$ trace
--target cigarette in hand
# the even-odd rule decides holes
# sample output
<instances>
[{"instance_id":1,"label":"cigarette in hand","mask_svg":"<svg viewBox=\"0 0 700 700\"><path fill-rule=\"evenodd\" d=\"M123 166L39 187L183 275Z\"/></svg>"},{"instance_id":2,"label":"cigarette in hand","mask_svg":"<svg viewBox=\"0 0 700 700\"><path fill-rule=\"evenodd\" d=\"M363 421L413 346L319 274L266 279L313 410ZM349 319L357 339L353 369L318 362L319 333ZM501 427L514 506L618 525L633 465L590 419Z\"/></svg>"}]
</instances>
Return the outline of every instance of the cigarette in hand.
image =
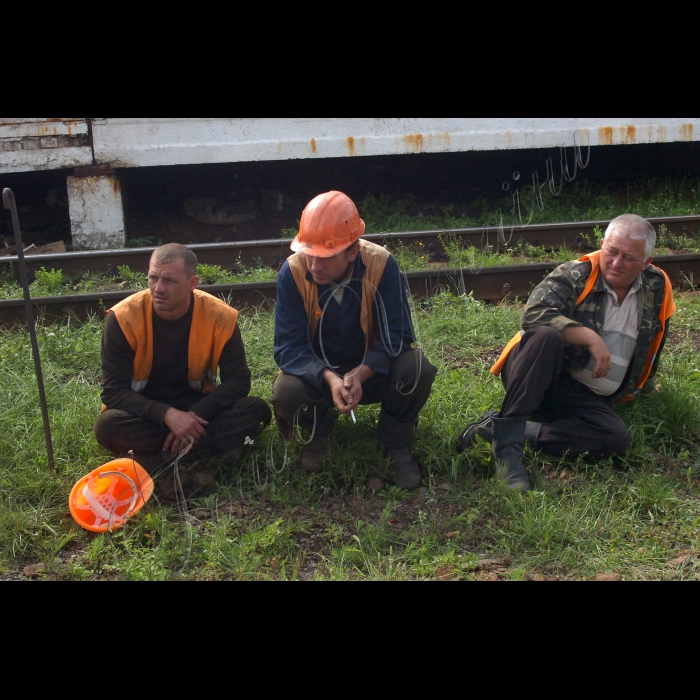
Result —
<instances>
[{"instance_id":1,"label":"cigarette in hand","mask_svg":"<svg viewBox=\"0 0 700 700\"><path fill-rule=\"evenodd\" d=\"M352 410L351 409L350 414L352 418L354 424L355 423L356 425L356 418L354 412L354 410Z\"/></svg>"}]
</instances>

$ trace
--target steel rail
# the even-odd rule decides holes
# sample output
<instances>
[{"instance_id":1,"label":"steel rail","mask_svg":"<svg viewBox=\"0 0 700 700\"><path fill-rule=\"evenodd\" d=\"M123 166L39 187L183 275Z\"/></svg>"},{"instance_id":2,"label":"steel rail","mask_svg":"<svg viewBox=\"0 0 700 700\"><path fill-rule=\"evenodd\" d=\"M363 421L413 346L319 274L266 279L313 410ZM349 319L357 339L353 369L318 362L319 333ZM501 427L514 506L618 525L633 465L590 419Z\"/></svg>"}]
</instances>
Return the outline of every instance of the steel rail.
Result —
<instances>
[{"instance_id":1,"label":"steel rail","mask_svg":"<svg viewBox=\"0 0 700 700\"><path fill-rule=\"evenodd\" d=\"M610 220L540 224L504 228L482 227L366 234L364 238L381 244L423 242L427 250L439 256L445 253L443 242L449 240L492 252L501 250L504 242L514 245L521 239L530 244L551 250L563 247L574 249L587 248L596 227L604 230ZM30 251L24 254L28 267L34 271L42 267L70 272L93 271L105 271L110 264L118 267L127 264L132 271L146 272L151 254L156 247L142 247L32 255ZM198 257L199 262L232 269L241 264L249 267L264 265L277 269L292 252L289 247L290 239L278 239L229 242L188 244ZM657 227L664 225L673 235L692 235L700 231L700 216L649 217L650 222ZM17 264L17 256L0 257L0 272Z\"/></svg>"},{"instance_id":2,"label":"steel rail","mask_svg":"<svg viewBox=\"0 0 700 700\"><path fill-rule=\"evenodd\" d=\"M423 298L446 292L457 294L473 294L475 299L497 303L505 300L526 299L533 287L560 263L554 262L513 265L476 268L459 268L418 270L404 273L407 286L413 296ZM132 294L132 290L85 294L67 295L52 297L34 297L31 301L36 315L47 320L63 317L71 313L84 320L91 314L102 317L107 309ZM202 285L198 288L221 297L234 307L261 306L271 309L276 297L276 281L228 284ZM692 287L700 278L700 254L686 254L659 256L653 262L668 274L674 286L683 289ZM7 325L22 324L24 317L24 303L22 299L0 300L0 323Z\"/></svg>"}]
</instances>

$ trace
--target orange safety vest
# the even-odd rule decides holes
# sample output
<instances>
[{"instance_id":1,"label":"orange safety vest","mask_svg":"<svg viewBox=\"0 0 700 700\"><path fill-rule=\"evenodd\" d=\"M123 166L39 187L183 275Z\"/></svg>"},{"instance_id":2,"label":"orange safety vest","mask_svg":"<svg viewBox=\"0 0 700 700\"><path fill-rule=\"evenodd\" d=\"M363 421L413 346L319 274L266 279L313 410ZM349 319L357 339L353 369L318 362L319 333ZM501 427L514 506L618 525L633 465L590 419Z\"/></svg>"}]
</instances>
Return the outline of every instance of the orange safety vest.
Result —
<instances>
[{"instance_id":1,"label":"orange safety vest","mask_svg":"<svg viewBox=\"0 0 700 700\"><path fill-rule=\"evenodd\" d=\"M390 254L385 248L363 239L359 239L361 259L366 268L363 280L360 319L360 324L365 336L366 349L369 349L375 341L372 308L375 300L376 292ZM309 323L310 338L314 339L322 311L318 299L318 285L312 280L307 280L308 267L306 257L303 253L299 252L288 258L289 266L303 301Z\"/></svg>"},{"instance_id":2,"label":"orange safety vest","mask_svg":"<svg viewBox=\"0 0 700 700\"><path fill-rule=\"evenodd\" d=\"M643 387L650 374L667 327L668 319L676 312L676 306L673 297L672 286L668 275L658 267L652 266L656 270L662 273L665 280L664 298L659 315L659 319L662 326L653 339L648 352L645 365L636 386L638 390ZM599 262L600 250L579 258L581 262L590 261L592 268L583 291L576 300L576 306L582 303L591 291L597 280L600 269ZM499 376L513 347L520 342L522 334L519 330L514 337L509 341L498 359L489 371L495 376ZM627 401L633 399L634 395L627 395L617 401Z\"/></svg>"},{"instance_id":3,"label":"orange safety vest","mask_svg":"<svg viewBox=\"0 0 700 700\"><path fill-rule=\"evenodd\" d=\"M237 321L238 311L216 297L195 288L194 303L188 348L188 380L191 387L205 395L215 388L218 365L224 347L233 335ZM150 290L143 290L121 301L108 311L115 314L120 327L134 353L132 376L132 389L140 393L146 387L153 363L153 306Z\"/></svg>"}]
</instances>

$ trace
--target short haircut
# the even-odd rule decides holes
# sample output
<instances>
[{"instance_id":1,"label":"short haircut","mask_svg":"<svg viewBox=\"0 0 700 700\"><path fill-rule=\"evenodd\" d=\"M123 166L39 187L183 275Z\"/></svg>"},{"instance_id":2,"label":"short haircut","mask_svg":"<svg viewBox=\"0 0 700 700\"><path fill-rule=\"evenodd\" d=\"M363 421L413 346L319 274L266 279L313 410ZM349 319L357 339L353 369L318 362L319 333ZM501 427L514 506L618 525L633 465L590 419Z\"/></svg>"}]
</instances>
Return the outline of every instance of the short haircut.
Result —
<instances>
[{"instance_id":1,"label":"short haircut","mask_svg":"<svg viewBox=\"0 0 700 700\"><path fill-rule=\"evenodd\" d=\"M605 232L604 240L613 232L618 234L622 237L634 240L645 240L645 258L651 256L656 244L656 232L653 226L644 218L635 214L628 213L619 216L613 219L608 226Z\"/></svg>"},{"instance_id":2,"label":"short haircut","mask_svg":"<svg viewBox=\"0 0 700 700\"><path fill-rule=\"evenodd\" d=\"M186 274L190 278L194 277L197 273L197 258L194 252L185 246L177 243L168 243L156 248L151 257L151 260L159 264L165 264L173 262L178 259L182 260Z\"/></svg>"},{"instance_id":3,"label":"short haircut","mask_svg":"<svg viewBox=\"0 0 700 700\"><path fill-rule=\"evenodd\" d=\"M360 244L359 245L359 240L355 241L351 245L344 249L346 259L355 249L359 250Z\"/></svg>"}]
</instances>

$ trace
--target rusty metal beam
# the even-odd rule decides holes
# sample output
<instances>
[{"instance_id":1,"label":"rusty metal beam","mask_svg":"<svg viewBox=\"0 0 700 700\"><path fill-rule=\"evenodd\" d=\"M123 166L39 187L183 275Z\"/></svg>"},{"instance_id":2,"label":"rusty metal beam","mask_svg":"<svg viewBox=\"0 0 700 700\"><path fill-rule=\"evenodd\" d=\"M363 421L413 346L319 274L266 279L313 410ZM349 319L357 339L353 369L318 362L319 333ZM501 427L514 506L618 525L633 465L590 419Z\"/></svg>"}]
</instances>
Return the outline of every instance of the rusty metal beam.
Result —
<instances>
[{"instance_id":1,"label":"rusty metal beam","mask_svg":"<svg viewBox=\"0 0 700 700\"><path fill-rule=\"evenodd\" d=\"M553 262L522 265L502 266L477 269L468 268L436 269L404 273L410 294L420 298L431 296L449 291L454 294L472 294L476 299L498 303L504 299L525 301L533 288L558 264ZM122 299L130 295L132 291L114 291L101 293L39 298L31 299L35 315L48 320L64 317L72 313L82 320L91 315L104 316L105 311ZM234 307L262 306L269 309L273 308L276 295L276 281L219 285L202 285L201 289L221 297ZM700 254L682 254L656 257L653 263L666 271L675 287L688 288L700 280ZM23 324L24 310L23 300L0 300L0 322L6 325Z\"/></svg>"},{"instance_id":2,"label":"rusty metal beam","mask_svg":"<svg viewBox=\"0 0 700 700\"><path fill-rule=\"evenodd\" d=\"M199 262L221 266L226 269L235 269L239 263L249 267L262 264L277 270L291 253L289 239L276 239L236 242L193 244L188 246L196 253ZM144 247L33 255L26 253L26 261L29 269L61 269L67 272L94 271L105 271L109 263L115 266L128 265L132 271L146 272L153 247ZM609 220L544 224L507 228L502 231L506 241L514 246L520 238L532 245L542 246L547 249L569 248L574 250L586 248L584 237L592 238L595 227L605 230ZM490 246L493 253L499 246L499 231L496 227L448 229L367 234L364 238L381 244L422 242L427 246L431 243L438 254L444 254L443 241L452 240L461 242L465 246L474 246L480 250ZM658 217L647 219L658 228L662 223L674 235L695 235L700 229L700 216L677 216L673 217ZM17 256L0 257L0 272L7 266L16 266Z\"/></svg>"}]
</instances>

